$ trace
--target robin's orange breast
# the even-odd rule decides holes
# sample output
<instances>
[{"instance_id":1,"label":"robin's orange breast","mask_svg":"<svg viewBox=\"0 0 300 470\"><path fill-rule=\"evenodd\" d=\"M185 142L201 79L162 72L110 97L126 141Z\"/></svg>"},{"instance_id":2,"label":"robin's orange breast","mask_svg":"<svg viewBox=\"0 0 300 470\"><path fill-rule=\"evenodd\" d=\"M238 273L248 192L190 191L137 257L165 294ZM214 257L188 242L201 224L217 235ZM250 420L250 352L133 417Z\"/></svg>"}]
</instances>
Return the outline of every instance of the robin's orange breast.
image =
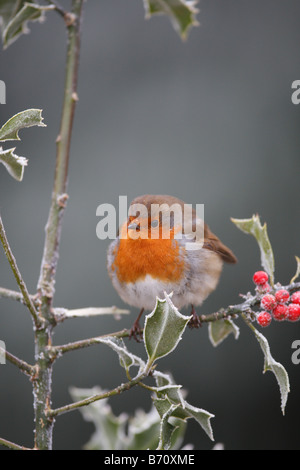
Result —
<instances>
[{"instance_id":1,"label":"robin's orange breast","mask_svg":"<svg viewBox=\"0 0 300 470\"><path fill-rule=\"evenodd\" d=\"M115 248L114 261L111 268L116 274L120 282L129 283L144 279L148 274L156 279L163 281L175 282L180 280L184 273L184 257L183 248L179 246L177 241L170 239L128 239L120 239L119 246Z\"/></svg>"}]
</instances>

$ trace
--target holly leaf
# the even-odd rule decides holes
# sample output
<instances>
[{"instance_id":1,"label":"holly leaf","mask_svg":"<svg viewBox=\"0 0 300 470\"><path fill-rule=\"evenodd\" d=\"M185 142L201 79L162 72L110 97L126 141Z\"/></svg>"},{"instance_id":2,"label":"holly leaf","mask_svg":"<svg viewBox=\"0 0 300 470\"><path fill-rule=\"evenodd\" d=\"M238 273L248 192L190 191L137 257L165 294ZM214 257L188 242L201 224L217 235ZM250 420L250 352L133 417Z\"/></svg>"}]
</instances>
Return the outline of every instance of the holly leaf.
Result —
<instances>
[{"instance_id":1,"label":"holly leaf","mask_svg":"<svg viewBox=\"0 0 300 470\"><path fill-rule=\"evenodd\" d=\"M43 6L32 2L32 0L2 0L0 7L0 16L1 22L0 22L2 34L3 47L6 48L10 45L21 35L29 32L27 24L30 21L43 21L45 12L51 10L55 9L55 5Z\"/></svg>"},{"instance_id":2,"label":"holly leaf","mask_svg":"<svg viewBox=\"0 0 300 470\"><path fill-rule=\"evenodd\" d=\"M181 314L171 301L170 296L166 294L165 300L162 300L157 298L155 307L152 313L146 316L144 331L144 342L148 357L148 362L146 366L149 370L154 361L167 355L175 349L181 339L182 335L191 316L187 317Z\"/></svg>"},{"instance_id":3,"label":"holly leaf","mask_svg":"<svg viewBox=\"0 0 300 470\"><path fill-rule=\"evenodd\" d=\"M281 397L281 409L284 416L285 413L285 409L288 397L290 390L289 378L287 372L283 366L279 363L274 360L271 354L269 345L267 340L251 323L251 329L252 329L259 344L264 354L264 372L269 371L273 372L275 376L279 386Z\"/></svg>"},{"instance_id":4,"label":"holly leaf","mask_svg":"<svg viewBox=\"0 0 300 470\"><path fill-rule=\"evenodd\" d=\"M253 215L252 219L237 219L231 218L232 222L241 230L245 233L250 234L254 236L259 246L261 255L261 263L266 272L268 273L270 278L270 282L273 287L274 283L274 277L275 265L274 256L271 244L268 236L266 223L262 226L258 215Z\"/></svg>"},{"instance_id":5,"label":"holly leaf","mask_svg":"<svg viewBox=\"0 0 300 470\"><path fill-rule=\"evenodd\" d=\"M15 148L4 150L0 146L0 161L6 168L8 172L12 177L18 181L22 181L24 173L24 168L27 164L28 160L26 158L18 156L14 153Z\"/></svg>"},{"instance_id":6,"label":"holly leaf","mask_svg":"<svg viewBox=\"0 0 300 470\"><path fill-rule=\"evenodd\" d=\"M295 276L291 279L290 284L293 284L296 279L300 276L300 258L296 256L297 268Z\"/></svg>"},{"instance_id":7,"label":"holly leaf","mask_svg":"<svg viewBox=\"0 0 300 470\"><path fill-rule=\"evenodd\" d=\"M18 133L21 129L30 127L34 126L47 127L43 122L42 114L42 110L38 109L29 109L19 113L15 115L11 118L4 124L0 130L0 141L4 142L5 141L20 140Z\"/></svg>"},{"instance_id":8,"label":"holly leaf","mask_svg":"<svg viewBox=\"0 0 300 470\"><path fill-rule=\"evenodd\" d=\"M209 338L213 346L216 347L232 333L237 341L240 331L238 327L234 323L231 319L223 319L209 323Z\"/></svg>"},{"instance_id":9,"label":"holly leaf","mask_svg":"<svg viewBox=\"0 0 300 470\"><path fill-rule=\"evenodd\" d=\"M198 2L198 0L193 1L183 0L144 0L144 2L146 13L146 18L150 18L154 15L161 14L167 15L170 19L175 29L180 35L182 39L186 39L188 32L192 26L196 26L199 24L196 18L198 11L195 6Z\"/></svg>"},{"instance_id":10,"label":"holly leaf","mask_svg":"<svg viewBox=\"0 0 300 470\"><path fill-rule=\"evenodd\" d=\"M20 129L35 126L47 127L46 126L41 115L42 111L38 109L29 109L15 115L4 124L0 130L0 142L15 140L20 140L18 133ZM11 176L18 181L22 181L24 173L24 168L27 164L28 160L26 158L18 156L14 153L15 148L4 150L0 146L0 162L4 165Z\"/></svg>"},{"instance_id":11,"label":"holly leaf","mask_svg":"<svg viewBox=\"0 0 300 470\"><path fill-rule=\"evenodd\" d=\"M100 338L97 341L100 343L105 344L114 350L118 354L121 366L123 367L128 371L131 366L135 366L139 367L138 375L140 371L145 369L145 364L143 360L137 356L129 352L124 342L121 338L111 336L107 336L109 337Z\"/></svg>"},{"instance_id":12,"label":"holly leaf","mask_svg":"<svg viewBox=\"0 0 300 470\"><path fill-rule=\"evenodd\" d=\"M108 399L103 399L90 404L88 406L80 408L80 412L85 420L93 423L95 427L95 431L88 443L83 447L88 450L120 450L124 449L125 443L125 432L128 418L128 414L122 413L119 417L115 416L108 402ZM74 401L78 401L97 394L104 392L100 387L94 387L90 389L84 389L73 387L70 388L70 393Z\"/></svg>"},{"instance_id":13,"label":"holly leaf","mask_svg":"<svg viewBox=\"0 0 300 470\"><path fill-rule=\"evenodd\" d=\"M165 436L163 440L165 442L167 441L166 436L169 434L171 436L170 432L170 428L167 428L165 422L171 417L179 419L186 421L187 419L194 418L206 433L211 440L214 440L213 433L210 420L215 416L205 410L195 407L191 405L185 401L182 405L181 401L175 401L171 400L168 396L164 396L166 397L153 399L154 404L161 418L164 422L164 426L160 429L165 431Z\"/></svg>"}]
</instances>

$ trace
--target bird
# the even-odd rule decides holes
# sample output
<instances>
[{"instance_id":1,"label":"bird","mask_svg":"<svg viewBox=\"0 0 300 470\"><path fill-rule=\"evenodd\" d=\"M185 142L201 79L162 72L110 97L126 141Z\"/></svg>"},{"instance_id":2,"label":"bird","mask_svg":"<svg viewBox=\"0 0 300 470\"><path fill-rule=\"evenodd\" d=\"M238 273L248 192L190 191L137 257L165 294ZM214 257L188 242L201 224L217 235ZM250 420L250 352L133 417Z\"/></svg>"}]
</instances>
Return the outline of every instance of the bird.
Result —
<instances>
[{"instance_id":1,"label":"bird","mask_svg":"<svg viewBox=\"0 0 300 470\"><path fill-rule=\"evenodd\" d=\"M164 298L165 293L172 294L172 302L178 310L191 305L191 318L189 322L190 327L198 328L201 324L200 318L197 314L195 307L201 306L204 301L216 288L222 271L223 263L235 264L237 259L233 252L211 231L209 227L199 216L194 208L191 209L189 219L184 217L184 212L187 206L183 201L174 196L164 195L151 195L147 194L135 198L130 205L127 219L120 228L116 237L109 245L107 255L107 267L109 276L115 289L123 301L131 306L140 308L140 312L130 331L129 338L133 337L138 341L142 334L139 322L144 310L152 311L156 304L156 298ZM195 234L197 228L202 227L201 243L196 239ZM174 216L175 208L179 216Z\"/></svg>"}]
</instances>

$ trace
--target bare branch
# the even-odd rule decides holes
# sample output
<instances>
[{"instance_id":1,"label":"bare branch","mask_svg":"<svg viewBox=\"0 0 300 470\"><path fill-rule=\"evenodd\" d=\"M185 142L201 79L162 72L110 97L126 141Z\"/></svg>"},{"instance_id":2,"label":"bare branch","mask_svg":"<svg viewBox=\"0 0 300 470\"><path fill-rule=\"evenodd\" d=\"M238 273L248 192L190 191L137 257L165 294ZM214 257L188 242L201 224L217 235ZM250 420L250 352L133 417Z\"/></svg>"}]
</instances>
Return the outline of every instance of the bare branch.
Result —
<instances>
[{"instance_id":1,"label":"bare branch","mask_svg":"<svg viewBox=\"0 0 300 470\"><path fill-rule=\"evenodd\" d=\"M117 395L132 388L134 386L140 383L147 375L147 373L144 373L134 379L129 381L124 384L122 384L114 389L110 390L110 391L99 394L94 395L87 398L71 404L52 410L48 410L48 416L52 418L65 413L76 410L81 407L86 406L102 399Z\"/></svg>"},{"instance_id":2,"label":"bare branch","mask_svg":"<svg viewBox=\"0 0 300 470\"><path fill-rule=\"evenodd\" d=\"M35 375L36 369L35 367L18 358L12 354L7 351L4 351L6 359L11 363L16 366L23 372L27 375L31 377ZM3 349L0 345L0 351L3 351Z\"/></svg>"},{"instance_id":3,"label":"bare branch","mask_svg":"<svg viewBox=\"0 0 300 470\"><path fill-rule=\"evenodd\" d=\"M34 449L27 448L14 443L4 439L0 438L0 445L1 445L10 449L15 450L32 450Z\"/></svg>"},{"instance_id":4,"label":"bare branch","mask_svg":"<svg viewBox=\"0 0 300 470\"><path fill-rule=\"evenodd\" d=\"M54 346L52 349L54 356L58 357L64 353L76 350L81 349L97 344L99 344L99 340L100 340L106 337L112 336L120 338L129 337L130 331L130 330L125 329L121 330L121 331L100 336L77 341L63 345L58 346Z\"/></svg>"},{"instance_id":5,"label":"bare branch","mask_svg":"<svg viewBox=\"0 0 300 470\"><path fill-rule=\"evenodd\" d=\"M30 295L29 294L25 283L18 268L16 261L9 244L4 228L1 216L0 217L0 239L4 249L5 253L10 265L18 285L23 296L24 302L32 316L36 326L39 327L41 323L40 319L37 312Z\"/></svg>"}]
</instances>

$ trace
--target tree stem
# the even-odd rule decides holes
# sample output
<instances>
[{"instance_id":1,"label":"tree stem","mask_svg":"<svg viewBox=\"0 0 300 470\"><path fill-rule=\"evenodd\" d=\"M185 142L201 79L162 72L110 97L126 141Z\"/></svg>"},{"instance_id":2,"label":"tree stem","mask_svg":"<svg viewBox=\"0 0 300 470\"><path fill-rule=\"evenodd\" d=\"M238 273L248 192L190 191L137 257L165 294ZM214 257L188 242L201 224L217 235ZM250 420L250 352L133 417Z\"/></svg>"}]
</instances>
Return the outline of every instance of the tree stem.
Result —
<instances>
[{"instance_id":1,"label":"tree stem","mask_svg":"<svg viewBox=\"0 0 300 470\"><path fill-rule=\"evenodd\" d=\"M80 37L80 29L83 0L72 0L72 21L66 23L68 35L65 84L60 130L57 142L56 166L52 199L46 229L46 234L40 276L37 289L40 302L40 314L45 320L43 327L35 330L35 353L37 373L33 380L35 425L35 448L41 450L51 450L54 419L48 414L51 404L52 367L53 361L50 352L52 344L52 332L55 325L55 317L52 312L56 271L59 254L59 248L62 220L68 197L66 193L67 187L68 169L71 137L75 108L77 100L77 81L79 61Z\"/></svg>"}]
</instances>

